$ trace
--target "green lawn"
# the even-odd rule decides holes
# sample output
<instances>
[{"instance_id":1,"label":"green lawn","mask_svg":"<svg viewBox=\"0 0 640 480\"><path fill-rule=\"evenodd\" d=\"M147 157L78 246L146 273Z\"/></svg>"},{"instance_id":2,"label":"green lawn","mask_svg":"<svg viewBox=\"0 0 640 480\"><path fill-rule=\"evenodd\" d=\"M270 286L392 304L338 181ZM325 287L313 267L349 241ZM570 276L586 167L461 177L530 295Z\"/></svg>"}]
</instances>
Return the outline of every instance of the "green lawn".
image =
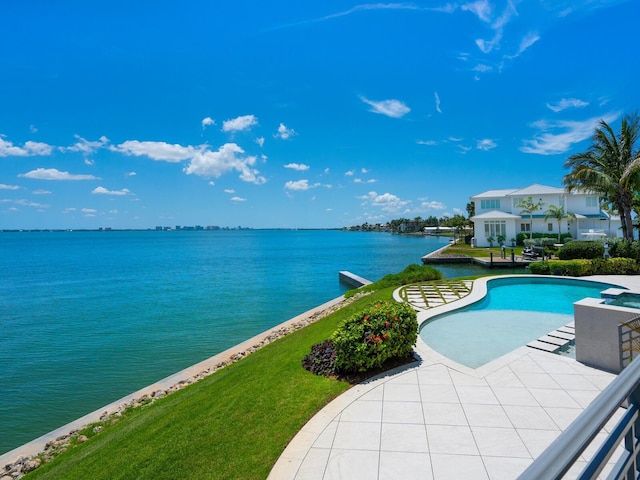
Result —
<instances>
[{"instance_id":1,"label":"green lawn","mask_svg":"<svg viewBox=\"0 0 640 480\"><path fill-rule=\"evenodd\" d=\"M447 247L442 253L447 254L454 254L480 258L489 258L491 253L500 257L501 251L501 246L495 246L491 248L487 247L475 247L473 248L469 245L463 244L458 244ZM515 255L522 255L523 246L510 247L512 246L506 246L507 255L510 255L513 248Z\"/></svg>"},{"instance_id":2,"label":"green lawn","mask_svg":"<svg viewBox=\"0 0 640 480\"><path fill-rule=\"evenodd\" d=\"M353 314L372 302L391 298L393 289L387 288L358 300L328 317L291 334L261 349L242 360L219 371L199 382L142 408L133 409L123 419L29 474L26 479L93 479L265 479L287 444L312 416L335 397L349 388L348 383L312 375L301 367L301 361L312 345L328 338L342 319Z\"/></svg>"}]
</instances>

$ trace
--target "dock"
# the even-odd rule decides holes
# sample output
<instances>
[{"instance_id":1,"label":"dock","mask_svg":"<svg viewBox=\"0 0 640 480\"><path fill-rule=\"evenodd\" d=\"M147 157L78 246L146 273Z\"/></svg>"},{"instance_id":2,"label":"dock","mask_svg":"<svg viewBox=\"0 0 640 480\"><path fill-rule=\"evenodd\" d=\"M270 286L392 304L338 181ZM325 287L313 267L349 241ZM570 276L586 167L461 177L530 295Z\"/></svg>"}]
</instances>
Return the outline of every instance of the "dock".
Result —
<instances>
[{"instance_id":1,"label":"dock","mask_svg":"<svg viewBox=\"0 0 640 480\"><path fill-rule=\"evenodd\" d=\"M339 271L339 281L354 288L359 288L365 285L371 284L372 282L348 271Z\"/></svg>"},{"instance_id":2,"label":"dock","mask_svg":"<svg viewBox=\"0 0 640 480\"><path fill-rule=\"evenodd\" d=\"M458 255L444 254L439 251L436 251L422 257L421 259L423 264L469 263L475 264L487 268L523 268L538 260L527 259L514 255L512 251L506 253L504 259L500 254L494 255L492 251L489 258L483 257L475 257Z\"/></svg>"}]
</instances>

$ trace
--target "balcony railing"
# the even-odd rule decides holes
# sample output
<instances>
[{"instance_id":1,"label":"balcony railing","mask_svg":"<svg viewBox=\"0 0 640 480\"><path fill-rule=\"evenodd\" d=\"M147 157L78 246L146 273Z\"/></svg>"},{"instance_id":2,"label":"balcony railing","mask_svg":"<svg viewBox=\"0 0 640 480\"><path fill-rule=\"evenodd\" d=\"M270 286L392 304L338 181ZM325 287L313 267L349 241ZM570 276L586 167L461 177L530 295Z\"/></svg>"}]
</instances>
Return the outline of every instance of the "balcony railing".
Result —
<instances>
[{"instance_id":1,"label":"balcony railing","mask_svg":"<svg viewBox=\"0 0 640 480\"><path fill-rule=\"evenodd\" d=\"M640 403L640 360L631 362L583 412L520 476L519 480L562 479L603 429L606 424L621 406L626 408L626 412L611 431L577 478L581 480L597 478L610 461L617 460L607 479L638 479L640 455L640 424L638 410Z\"/></svg>"}]
</instances>

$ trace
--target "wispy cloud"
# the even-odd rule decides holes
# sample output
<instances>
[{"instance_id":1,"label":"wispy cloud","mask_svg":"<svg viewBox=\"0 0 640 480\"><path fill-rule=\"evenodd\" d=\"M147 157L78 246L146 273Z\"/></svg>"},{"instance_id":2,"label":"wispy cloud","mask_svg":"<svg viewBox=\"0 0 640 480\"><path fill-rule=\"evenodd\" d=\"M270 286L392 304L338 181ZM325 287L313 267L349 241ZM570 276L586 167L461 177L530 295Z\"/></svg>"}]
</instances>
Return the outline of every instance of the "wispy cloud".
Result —
<instances>
[{"instance_id":1,"label":"wispy cloud","mask_svg":"<svg viewBox=\"0 0 640 480\"><path fill-rule=\"evenodd\" d=\"M96 141L90 141L85 139L78 135L74 135L77 141L74 145L67 147L60 147L61 151L81 152L87 155L93 153L97 150L104 147L109 141L106 136L102 136Z\"/></svg>"},{"instance_id":2,"label":"wispy cloud","mask_svg":"<svg viewBox=\"0 0 640 480\"><path fill-rule=\"evenodd\" d=\"M296 133L294 129L288 128L282 123L280 123L277 132L274 136L274 137L279 138L283 140L286 140L296 135Z\"/></svg>"},{"instance_id":3,"label":"wispy cloud","mask_svg":"<svg viewBox=\"0 0 640 480\"><path fill-rule=\"evenodd\" d=\"M233 132L244 131L249 130L252 126L257 125L258 119L253 115L244 115L228 120L224 121L222 129L225 132Z\"/></svg>"},{"instance_id":4,"label":"wispy cloud","mask_svg":"<svg viewBox=\"0 0 640 480\"><path fill-rule=\"evenodd\" d=\"M393 118L401 118L412 110L402 101L396 99L392 99L377 101L370 100L363 96L360 96L361 101L367 104L371 107L370 111L374 113L381 114Z\"/></svg>"},{"instance_id":5,"label":"wispy cloud","mask_svg":"<svg viewBox=\"0 0 640 480\"><path fill-rule=\"evenodd\" d=\"M519 150L525 153L544 155L552 155L565 153L572 148L572 146L591 137L599 121L603 120L609 123L615 120L621 114L617 113L606 114L603 118L597 117L592 118L582 121L557 121L553 122L539 121L531 125L541 130L535 135L533 139L523 140L524 145Z\"/></svg>"},{"instance_id":6,"label":"wispy cloud","mask_svg":"<svg viewBox=\"0 0 640 480\"><path fill-rule=\"evenodd\" d=\"M437 145L438 143L437 141L431 140L418 140L416 143L420 145L433 146Z\"/></svg>"},{"instance_id":7,"label":"wispy cloud","mask_svg":"<svg viewBox=\"0 0 640 480\"><path fill-rule=\"evenodd\" d=\"M71 174L65 171L60 171L53 168L51 169L39 168L23 174L19 174L18 177L43 180L60 181L67 181L65 180L74 181L97 180L101 178L92 175L76 174Z\"/></svg>"},{"instance_id":8,"label":"wispy cloud","mask_svg":"<svg viewBox=\"0 0 640 480\"><path fill-rule=\"evenodd\" d=\"M19 190L21 187L14 185L0 184L0 190Z\"/></svg>"},{"instance_id":9,"label":"wispy cloud","mask_svg":"<svg viewBox=\"0 0 640 480\"><path fill-rule=\"evenodd\" d=\"M497 147L497 145L495 141L491 139L482 139L477 142L476 148L483 151L488 151L492 149Z\"/></svg>"},{"instance_id":10,"label":"wispy cloud","mask_svg":"<svg viewBox=\"0 0 640 480\"><path fill-rule=\"evenodd\" d=\"M583 108L589 105L589 103L579 99L575 98L564 98L554 103L547 103L546 106L551 110L556 113L571 108Z\"/></svg>"},{"instance_id":11,"label":"wispy cloud","mask_svg":"<svg viewBox=\"0 0 640 480\"><path fill-rule=\"evenodd\" d=\"M309 169L310 168L308 165L295 163L292 163L284 165L284 168L286 168L299 171L305 171Z\"/></svg>"},{"instance_id":12,"label":"wispy cloud","mask_svg":"<svg viewBox=\"0 0 640 480\"><path fill-rule=\"evenodd\" d=\"M434 92L435 102L435 106L436 110L438 113L442 113L441 106L440 107L441 103L440 98L437 92Z\"/></svg>"},{"instance_id":13,"label":"wispy cloud","mask_svg":"<svg viewBox=\"0 0 640 480\"><path fill-rule=\"evenodd\" d=\"M248 199L242 197L236 196L230 198L230 201L237 202L244 202Z\"/></svg>"},{"instance_id":14,"label":"wispy cloud","mask_svg":"<svg viewBox=\"0 0 640 480\"><path fill-rule=\"evenodd\" d=\"M233 189L225 189L224 192L228 194L235 194L235 190Z\"/></svg>"}]
</instances>

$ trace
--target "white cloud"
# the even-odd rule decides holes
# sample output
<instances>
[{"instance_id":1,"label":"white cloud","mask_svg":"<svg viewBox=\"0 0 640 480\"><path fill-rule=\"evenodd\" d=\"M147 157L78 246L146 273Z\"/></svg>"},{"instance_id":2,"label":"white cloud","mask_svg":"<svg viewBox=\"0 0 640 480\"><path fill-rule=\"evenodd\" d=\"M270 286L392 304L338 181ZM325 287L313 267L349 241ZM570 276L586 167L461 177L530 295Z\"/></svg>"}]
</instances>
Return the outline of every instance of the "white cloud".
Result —
<instances>
[{"instance_id":1,"label":"white cloud","mask_svg":"<svg viewBox=\"0 0 640 480\"><path fill-rule=\"evenodd\" d=\"M392 118L401 118L412 110L405 104L401 101L395 99L391 99L379 101L373 101L368 99L363 96L360 96L361 101L371 106L370 112L385 115Z\"/></svg>"},{"instance_id":2,"label":"white cloud","mask_svg":"<svg viewBox=\"0 0 640 480\"><path fill-rule=\"evenodd\" d=\"M39 203L24 199L11 200L9 199L2 199L4 200L0 200L0 203L10 203L15 204L21 206L37 208L47 208L50 206L48 205ZM15 210L17 209L13 209L11 210Z\"/></svg>"},{"instance_id":3,"label":"white cloud","mask_svg":"<svg viewBox=\"0 0 640 480\"><path fill-rule=\"evenodd\" d=\"M581 121L536 122L534 125L541 130L533 139L523 141L524 145L519 150L525 153L548 155L560 154L567 152L573 145L591 137L600 120L610 123L618 117L620 113L613 113L607 115L602 118L596 117ZM548 130L562 130L557 133L546 131Z\"/></svg>"},{"instance_id":4,"label":"white cloud","mask_svg":"<svg viewBox=\"0 0 640 480\"><path fill-rule=\"evenodd\" d=\"M364 180L360 178L355 178L353 182L357 184L361 184L365 183L369 184L376 183L377 181L376 179L372 179Z\"/></svg>"},{"instance_id":5,"label":"white cloud","mask_svg":"<svg viewBox=\"0 0 640 480\"><path fill-rule=\"evenodd\" d=\"M12 142L5 140L3 135L0 135L0 157L17 156L47 156L51 154L53 150L53 147L47 144L39 142L28 141L21 147L14 145Z\"/></svg>"},{"instance_id":6,"label":"white cloud","mask_svg":"<svg viewBox=\"0 0 640 480\"><path fill-rule=\"evenodd\" d=\"M256 161L256 156L251 156L243 157L240 155L245 153L243 149L234 143L227 143L222 146L216 151L199 151L192 157L188 166L183 169L186 174L194 174L200 176L217 178L224 174L234 170L240 172L240 179L246 182L258 184L263 184L267 181L264 177L259 175L259 171L253 167Z\"/></svg>"},{"instance_id":7,"label":"white cloud","mask_svg":"<svg viewBox=\"0 0 640 480\"><path fill-rule=\"evenodd\" d=\"M411 202L401 200L400 198L390 193L385 193L379 196L376 192L372 191L366 195L358 197L359 199L363 200L363 205L368 205L381 208L382 211L389 213L395 213L400 211Z\"/></svg>"},{"instance_id":8,"label":"white cloud","mask_svg":"<svg viewBox=\"0 0 640 480\"><path fill-rule=\"evenodd\" d=\"M362 168L361 171L361 173L366 174L368 173L368 169L364 168Z\"/></svg>"},{"instance_id":9,"label":"white cloud","mask_svg":"<svg viewBox=\"0 0 640 480\"><path fill-rule=\"evenodd\" d=\"M92 166L96 165L94 161L89 159L85 159L84 161L85 165Z\"/></svg>"},{"instance_id":10,"label":"white cloud","mask_svg":"<svg viewBox=\"0 0 640 480\"><path fill-rule=\"evenodd\" d=\"M235 192L235 190L233 189L225 189L224 192L228 194L234 194Z\"/></svg>"},{"instance_id":11,"label":"white cloud","mask_svg":"<svg viewBox=\"0 0 640 480\"><path fill-rule=\"evenodd\" d=\"M564 98L554 103L547 103L546 106L555 113L560 112L566 109L573 108L583 108L589 105L589 103L579 99L575 98Z\"/></svg>"},{"instance_id":12,"label":"white cloud","mask_svg":"<svg viewBox=\"0 0 640 480\"><path fill-rule=\"evenodd\" d=\"M486 0L478 0L471 3L463 4L460 8L464 11L468 11L474 14L482 21L488 23L491 21L491 17L492 9L491 4Z\"/></svg>"},{"instance_id":13,"label":"white cloud","mask_svg":"<svg viewBox=\"0 0 640 480\"><path fill-rule=\"evenodd\" d=\"M428 140L424 141L422 140L418 140L416 143L420 145L434 146L437 145L437 142L433 140Z\"/></svg>"},{"instance_id":14,"label":"white cloud","mask_svg":"<svg viewBox=\"0 0 640 480\"><path fill-rule=\"evenodd\" d=\"M75 137L78 141L73 145L69 147L61 147L60 150L63 151L81 152L86 154L90 154L101 148L103 148L109 141L106 136L102 136L96 141L90 141L83 138L76 134Z\"/></svg>"},{"instance_id":15,"label":"white cloud","mask_svg":"<svg viewBox=\"0 0 640 480\"><path fill-rule=\"evenodd\" d=\"M485 73L493 70L493 67L485 64L479 64L472 68L472 71L480 72L481 73Z\"/></svg>"},{"instance_id":16,"label":"white cloud","mask_svg":"<svg viewBox=\"0 0 640 480\"><path fill-rule=\"evenodd\" d=\"M352 170L345 172L345 176L353 176L355 172Z\"/></svg>"},{"instance_id":17,"label":"white cloud","mask_svg":"<svg viewBox=\"0 0 640 480\"><path fill-rule=\"evenodd\" d=\"M438 113L442 113L442 111L440 105L441 105L440 98L437 92L434 92L435 102L435 106L436 110Z\"/></svg>"},{"instance_id":18,"label":"white cloud","mask_svg":"<svg viewBox=\"0 0 640 480\"><path fill-rule=\"evenodd\" d=\"M314 188L318 187L322 184L317 183L310 185L307 179L296 181L287 181L285 184L285 188L289 190L304 191Z\"/></svg>"},{"instance_id":19,"label":"white cloud","mask_svg":"<svg viewBox=\"0 0 640 480\"><path fill-rule=\"evenodd\" d=\"M442 210L446 209L446 205L441 202L435 201L424 201L420 204L422 209L431 210Z\"/></svg>"},{"instance_id":20,"label":"white cloud","mask_svg":"<svg viewBox=\"0 0 640 480\"><path fill-rule=\"evenodd\" d=\"M206 127L210 126L215 125L215 120L214 120L210 117L206 117L201 121L202 129L206 129Z\"/></svg>"},{"instance_id":21,"label":"white cloud","mask_svg":"<svg viewBox=\"0 0 640 480\"><path fill-rule=\"evenodd\" d=\"M305 164L292 163L284 165L284 168L292 169L294 170L301 171L305 171L309 169L310 167Z\"/></svg>"},{"instance_id":22,"label":"white cloud","mask_svg":"<svg viewBox=\"0 0 640 480\"><path fill-rule=\"evenodd\" d=\"M522 40L520 44L519 48L515 55L508 57L510 58L514 58L518 56L538 41L541 37L535 32L531 32L525 36Z\"/></svg>"},{"instance_id":23,"label":"white cloud","mask_svg":"<svg viewBox=\"0 0 640 480\"><path fill-rule=\"evenodd\" d=\"M121 190L111 191L101 186L95 188L92 192L92 194L100 194L118 196L122 196L132 194L129 190L125 188Z\"/></svg>"},{"instance_id":24,"label":"white cloud","mask_svg":"<svg viewBox=\"0 0 640 480\"><path fill-rule=\"evenodd\" d=\"M86 217L94 217L97 212L97 210L96 209L88 208L82 208L80 211L85 214Z\"/></svg>"},{"instance_id":25,"label":"white cloud","mask_svg":"<svg viewBox=\"0 0 640 480\"><path fill-rule=\"evenodd\" d=\"M485 151L488 151L492 149L497 147L497 145L494 140L490 139L482 139L477 141L477 149Z\"/></svg>"},{"instance_id":26,"label":"white cloud","mask_svg":"<svg viewBox=\"0 0 640 480\"><path fill-rule=\"evenodd\" d=\"M190 146L186 147L178 144L170 144L163 142L147 141L129 140L118 145L110 147L110 150L132 156L147 156L153 160L171 162L180 162L192 158L199 152L197 148Z\"/></svg>"},{"instance_id":27,"label":"white cloud","mask_svg":"<svg viewBox=\"0 0 640 480\"><path fill-rule=\"evenodd\" d=\"M131 177L133 176L135 176L138 174L134 171L130 171L132 172L129 172L125 175Z\"/></svg>"},{"instance_id":28,"label":"white cloud","mask_svg":"<svg viewBox=\"0 0 640 480\"><path fill-rule=\"evenodd\" d=\"M235 196L231 198L230 197L230 201L238 202L242 202L246 201L246 198L238 197L239 196Z\"/></svg>"},{"instance_id":29,"label":"white cloud","mask_svg":"<svg viewBox=\"0 0 640 480\"><path fill-rule=\"evenodd\" d=\"M295 130L288 128L282 123L279 124L278 130L274 137L286 140L296 135L296 134Z\"/></svg>"},{"instance_id":30,"label":"white cloud","mask_svg":"<svg viewBox=\"0 0 640 480\"><path fill-rule=\"evenodd\" d=\"M0 184L0 190L17 190L21 188L19 186L3 184Z\"/></svg>"},{"instance_id":31,"label":"white cloud","mask_svg":"<svg viewBox=\"0 0 640 480\"><path fill-rule=\"evenodd\" d=\"M38 128L34 125L33 124L29 126L29 129L31 133L36 133L38 132Z\"/></svg>"},{"instance_id":32,"label":"white cloud","mask_svg":"<svg viewBox=\"0 0 640 480\"><path fill-rule=\"evenodd\" d=\"M255 143L262 147L264 146L265 138L263 137L258 137L255 139Z\"/></svg>"},{"instance_id":33,"label":"white cloud","mask_svg":"<svg viewBox=\"0 0 640 480\"><path fill-rule=\"evenodd\" d=\"M36 190L32 191L32 194L37 195L48 195L52 193L52 192L47 190L41 189Z\"/></svg>"},{"instance_id":34,"label":"white cloud","mask_svg":"<svg viewBox=\"0 0 640 480\"><path fill-rule=\"evenodd\" d=\"M457 147L460 154L464 154L463 155L467 153L471 150L472 150L472 147L462 145L458 145Z\"/></svg>"},{"instance_id":35,"label":"white cloud","mask_svg":"<svg viewBox=\"0 0 640 480\"><path fill-rule=\"evenodd\" d=\"M229 132L244 131L249 129L258 123L257 118L253 115L244 115L228 120L224 121L222 129L225 132Z\"/></svg>"},{"instance_id":36,"label":"white cloud","mask_svg":"<svg viewBox=\"0 0 640 480\"><path fill-rule=\"evenodd\" d=\"M23 174L19 174L18 177L45 180L71 180L75 181L88 180L96 180L100 178L92 175L73 174L55 169L49 169L39 168Z\"/></svg>"}]
</instances>

